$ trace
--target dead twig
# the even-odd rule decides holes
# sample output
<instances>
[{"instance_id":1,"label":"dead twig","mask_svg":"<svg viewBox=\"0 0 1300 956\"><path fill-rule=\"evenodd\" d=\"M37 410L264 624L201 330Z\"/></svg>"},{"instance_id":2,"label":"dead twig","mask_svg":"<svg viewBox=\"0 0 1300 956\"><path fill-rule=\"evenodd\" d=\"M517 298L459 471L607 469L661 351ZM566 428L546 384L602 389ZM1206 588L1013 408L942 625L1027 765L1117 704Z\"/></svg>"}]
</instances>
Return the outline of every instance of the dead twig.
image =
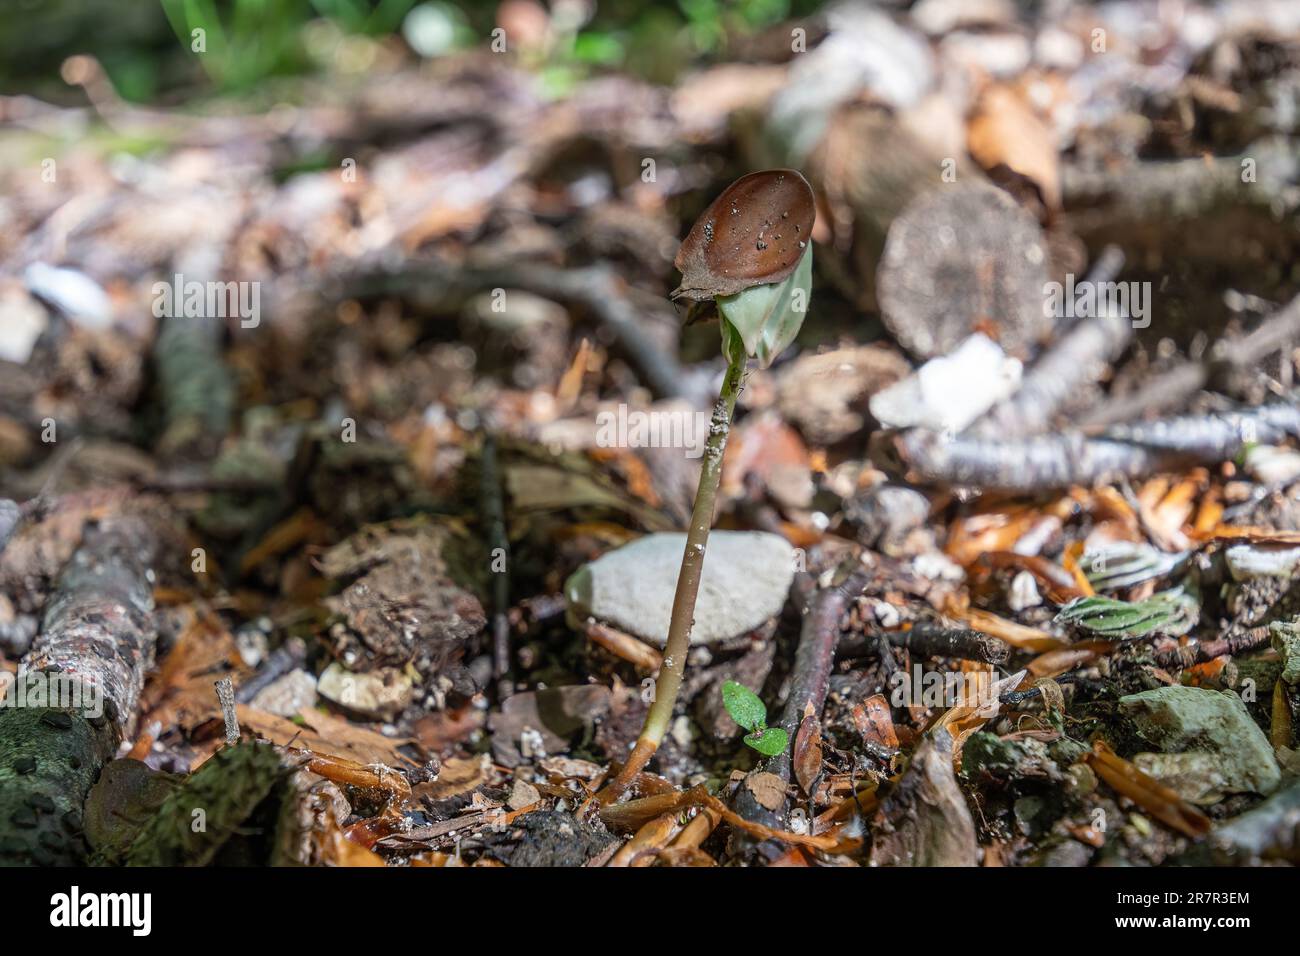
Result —
<instances>
[{"instance_id":1,"label":"dead twig","mask_svg":"<svg viewBox=\"0 0 1300 956\"><path fill-rule=\"evenodd\" d=\"M481 495L489 549L489 566L492 573L491 602L491 628L493 655L493 675L497 683L498 700L503 701L513 693L512 662L510 645L509 600L510 585L509 570L509 543L506 529L503 491L498 467L496 440L490 431L484 431L480 459Z\"/></svg>"},{"instance_id":2,"label":"dead twig","mask_svg":"<svg viewBox=\"0 0 1300 956\"><path fill-rule=\"evenodd\" d=\"M909 630L887 632L887 637L892 645L926 657L947 657L977 661L990 664L1004 664L1009 656L1009 645L995 637L973 629L957 627L948 627L932 622L917 622Z\"/></svg>"},{"instance_id":3,"label":"dead twig","mask_svg":"<svg viewBox=\"0 0 1300 956\"><path fill-rule=\"evenodd\" d=\"M1159 667L1182 669L1213 660L1223 656L1239 654L1269 645L1270 635L1268 627L1257 627L1238 634L1231 634L1215 640L1200 642L1160 652L1155 655L1155 661Z\"/></svg>"},{"instance_id":4,"label":"dead twig","mask_svg":"<svg viewBox=\"0 0 1300 956\"><path fill-rule=\"evenodd\" d=\"M1160 375L1133 395L1110 399L1082 417L1079 423L1083 428L1102 427L1139 418L1144 415L1178 406L1201 389L1221 378L1231 370L1256 366L1270 355L1300 339L1300 297L1296 297L1251 333L1236 341L1222 340L1214 345L1203 360L1185 362Z\"/></svg>"},{"instance_id":5,"label":"dead twig","mask_svg":"<svg viewBox=\"0 0 1300 956\"><path fill-rule=\"evenodd\" d=\"M1288 435L1300 435L1300 408L1290 404L1278 404L1234 413L1181 417L1112 428L1096 438L1075 431L1003 441L960 436L952 438L928 429L913 429L897 434L876 436L873 455L886 466L902 467L906 478L912 482L971 486L986 490L1024 493L1131 478L1232 459L1253 442L1273 443Z\"/></svg>"}]
</instances>

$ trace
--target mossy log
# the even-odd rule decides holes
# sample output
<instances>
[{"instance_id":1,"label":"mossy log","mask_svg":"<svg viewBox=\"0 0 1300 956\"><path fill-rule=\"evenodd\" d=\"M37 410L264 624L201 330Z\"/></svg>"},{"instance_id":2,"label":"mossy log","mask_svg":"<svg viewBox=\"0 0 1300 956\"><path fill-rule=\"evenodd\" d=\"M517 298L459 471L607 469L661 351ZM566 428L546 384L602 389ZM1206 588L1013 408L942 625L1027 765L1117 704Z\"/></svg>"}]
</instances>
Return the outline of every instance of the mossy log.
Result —
<instances>
[{"instance_id":1,"label":"mossy log","mask_svg":"<svg viewBox=\"0 0 1300 956\"><path fill-rule=\"evenodd\" d=\"M58 577L55 593L46 608L41 632L22 662L19 676L0 707L0 865L69 865L84 862L86 850L82 832L82 807L91 785L129 731L146 670L152 662L155 643L152 591L155 538L147 522L139 517L122 517L88 529L80 546Z\"/></svg>"}]
</instances>

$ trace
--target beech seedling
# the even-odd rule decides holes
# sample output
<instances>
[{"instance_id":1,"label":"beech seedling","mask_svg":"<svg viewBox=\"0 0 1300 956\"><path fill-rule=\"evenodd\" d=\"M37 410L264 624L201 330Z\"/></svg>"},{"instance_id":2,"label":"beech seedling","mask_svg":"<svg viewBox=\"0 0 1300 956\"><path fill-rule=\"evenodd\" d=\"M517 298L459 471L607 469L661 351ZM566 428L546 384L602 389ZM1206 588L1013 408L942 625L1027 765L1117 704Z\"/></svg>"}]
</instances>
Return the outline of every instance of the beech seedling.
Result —
<instances>
[{"instance_id":1,"label":"beech seedling","mask_svg":"<svg viewBox=\"0 0 1300 956\"><path fill-rule=\"evenodd\" d=\"M673 603L663 661L655 687L655 696L635 745L619 774L595 799L604 805L618 800L653 756L669 727L682 682L710 528L712 524L724 452L733 413L750 357L766 368L796 337L808 308L811 289L811 232L815 217L815 203L810 184L795 170L779 169L748 174L730 185L699 217L674 260L683 278L671 298L715 303L722 325L722 353L728 364L713 415ZM745 741L765 754L785 749L784 733L764 727L765 710L757 722L742 723L750 732ZM753 699L744 715L753 716L755 696L743 688Z\"/></svg>"}]
</instances>

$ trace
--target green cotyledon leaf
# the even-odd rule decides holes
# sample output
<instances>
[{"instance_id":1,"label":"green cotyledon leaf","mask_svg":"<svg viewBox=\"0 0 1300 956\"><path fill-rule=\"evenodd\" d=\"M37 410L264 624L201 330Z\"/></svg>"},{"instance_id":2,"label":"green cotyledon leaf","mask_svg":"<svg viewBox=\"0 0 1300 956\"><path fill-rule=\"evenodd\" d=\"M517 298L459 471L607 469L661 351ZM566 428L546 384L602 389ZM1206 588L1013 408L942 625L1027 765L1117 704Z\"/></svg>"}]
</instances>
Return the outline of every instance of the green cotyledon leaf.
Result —
<instances>
[{"instance_id":1,"label":"green cotyledon leaf","mask_svg":"<svg viewBox=\"0 0 1300 956\"><path fill-rule=\"evenodd\" d=\"M766 708L762 701L753 691L735 681L727 681L723 683L722 692L724 706L734 721L745 730L758 731L766 725Z\"/></svg>"},{"instance_id":2,"label":"green cotyledon leaf","mask_svg":"<svg viewBox=\"0 0 1300 956\"><path fill-rule=\"evenodd\" d=\"M793 272L780 282L750 287L734 295L718 297L716 303L723 320L724 350L728 350L728 330L739 337L748 356L758 359L761 367L766 368L796 337L807 313L811 294L812 250L809 244Z\"/></svg>"},{"instance_id":3,"label":"green cotyledon leaf","mask_svg":"<svg viewBox=\"0 0 1300 956\"><path fill-rule=\"evenodd\" d=\"M774 756L783 752L788 744L788 735L784 729L777 727L770 727L747 734L743 739L746 744L766 756Z\"/></svg>"}]
</instances>

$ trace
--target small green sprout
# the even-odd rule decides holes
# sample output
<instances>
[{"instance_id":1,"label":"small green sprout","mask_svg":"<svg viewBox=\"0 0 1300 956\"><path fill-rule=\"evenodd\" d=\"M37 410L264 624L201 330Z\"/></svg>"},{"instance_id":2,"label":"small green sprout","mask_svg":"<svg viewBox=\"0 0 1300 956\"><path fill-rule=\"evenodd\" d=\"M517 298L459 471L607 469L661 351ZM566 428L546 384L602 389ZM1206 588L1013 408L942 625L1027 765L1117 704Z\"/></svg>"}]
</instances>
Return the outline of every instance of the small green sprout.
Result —
<instances>
[{"instance_id":1,"label":"small green sprout","mask_svg":"<svg viewBox=\"0 0 1300 956\"><path fill-rule=\"evenodd\" d=\"M766 726L766 708L762 701L753 691L735 681L725 681L722 688L724 706L734 721L744 729L750 731L743 739L746 744L766 756L774 756L783 752L788 744L788 734L783 728Z\"/></svg>"}]
</instances>

